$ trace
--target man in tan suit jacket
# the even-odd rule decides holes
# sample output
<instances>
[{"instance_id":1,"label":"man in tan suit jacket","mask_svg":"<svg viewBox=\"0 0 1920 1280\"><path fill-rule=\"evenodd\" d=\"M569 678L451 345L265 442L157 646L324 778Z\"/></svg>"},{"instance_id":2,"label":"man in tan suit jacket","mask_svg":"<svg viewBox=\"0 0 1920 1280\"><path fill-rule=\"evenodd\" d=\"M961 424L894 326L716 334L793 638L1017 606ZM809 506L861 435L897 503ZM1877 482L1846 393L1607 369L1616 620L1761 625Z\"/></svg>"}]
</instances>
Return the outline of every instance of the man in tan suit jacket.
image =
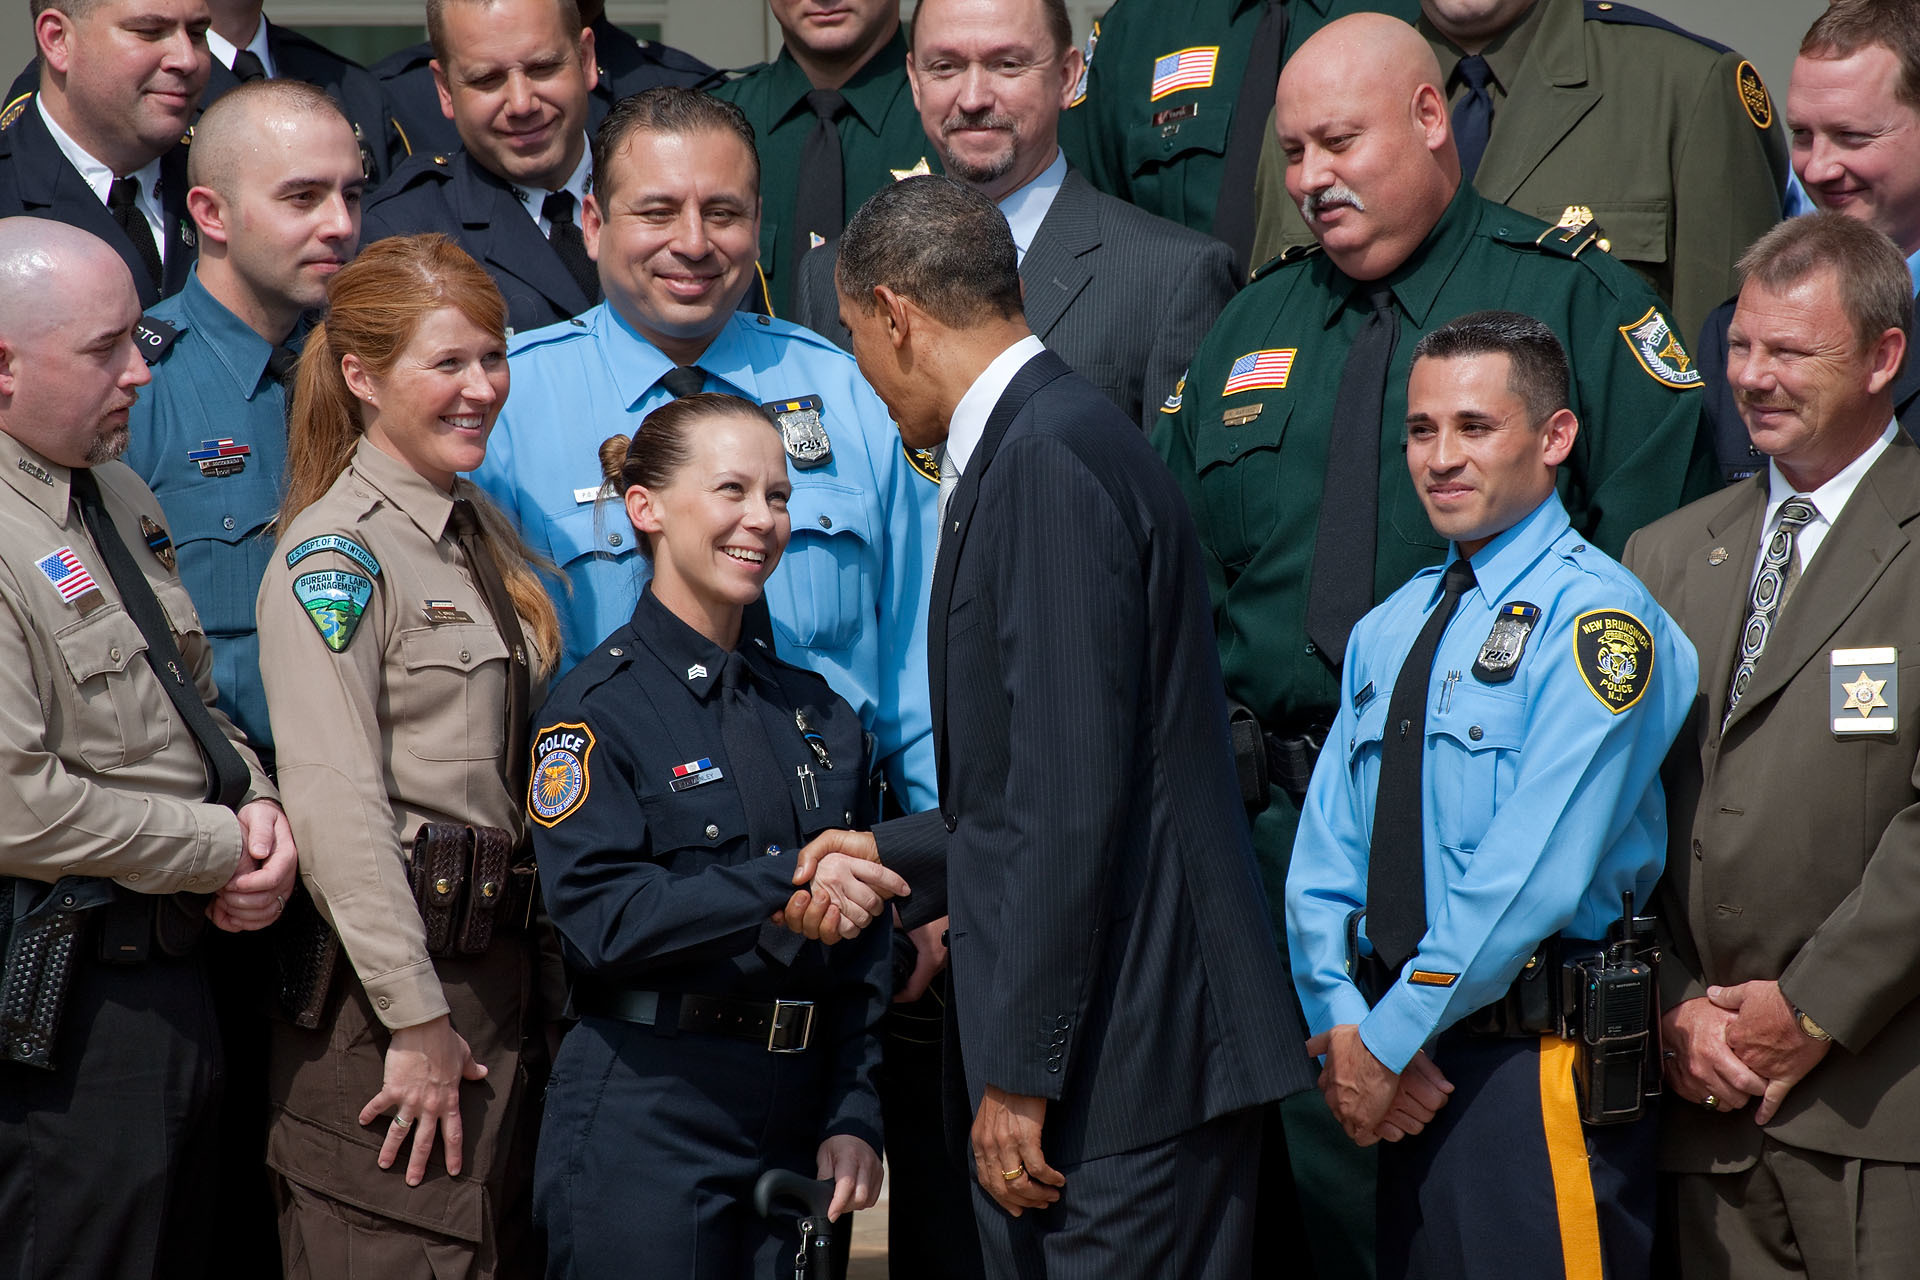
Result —
<instances>
[{"instance_id":1,"label":"man in tan suit jacket","mask_svg":"<svg viewBox=\"0 0 1920 1280\"><path fill-rule=\"evenodd\" d=\"M1907 355L1912 283L1900 252L1877 231L1835 212L1782 223L1742 258L1743 286L1730 330L1729 377L1741 416L1770 465L1750 480L1685 507L1634 536L1623 557L1698 646L1701 676L1690 734L1683 732L1666 767L1671 843L1658 906L1669 944L1662 978L1668 1089L1661 1162L1675 1177L1677 1234L1685 1277L1909 1277L1920 1249L1920 1002L1920 669L1920 473L1920 453L1893 419L1891 389Z\"/></svg>"}]
</instances>

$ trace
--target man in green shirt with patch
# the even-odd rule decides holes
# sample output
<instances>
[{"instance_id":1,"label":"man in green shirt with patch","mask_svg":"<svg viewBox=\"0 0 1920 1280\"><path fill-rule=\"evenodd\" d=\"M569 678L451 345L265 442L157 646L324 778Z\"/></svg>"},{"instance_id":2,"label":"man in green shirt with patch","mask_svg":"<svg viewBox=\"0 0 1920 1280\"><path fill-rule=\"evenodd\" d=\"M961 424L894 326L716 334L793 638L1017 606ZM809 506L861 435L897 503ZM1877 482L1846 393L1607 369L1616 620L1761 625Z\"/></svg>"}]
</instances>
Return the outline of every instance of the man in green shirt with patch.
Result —
<instances>
[{"instance_id":1,"label":"man in green shirt with patch","mask_svg":"<svg viewBox=\"0 0 1920 1280\"><path fill-rule=\"evenodd\" d=\"M1263 272L1225 310L1163 414L1153 439L1186 492L1202 536L1229 701L1238 705L1235 742L1270 900L1278 911L1303 791L1334 714L1347 635L1355 622L1396 587L1445 552L1399 459L1408 371L1418 337L1461 314L1482 309L1520 309L1550 326L1576 371L1570 404L1586 427L1558 479L1574 528L1612 556L1635 529L1718 485L1708 440L1700 433L1699 374L1649 288L1591 240L1486 201L1462 181L1438 64L1420 34L1398 19L1369 13L1337 20L1308 41L1280 78L1277 107L1289 195L1302 204L1317 241ZM1311 1098L1285 1109L1287 1142L1321 1274L1367 1274L1373 1231L1370 1174L1363 1159Z\"/></svg>"},{"instance_id":2,"label":"man in green shirt with patch","mask_svg":"<svg viewBox=\"0 0 1920 1280\"><path fill-rule=\"evenodd\" d=\"M792 315L791 291L804 252L837 237L849 216L882 186L909 175L940 171L923 131L906 76L907 43L900 29L900 0L768 0L785 39L779 57L712 91L739 106L753 126L762 163L760 264L772 308L780 317Z\"/></svg>"}]
</instances>

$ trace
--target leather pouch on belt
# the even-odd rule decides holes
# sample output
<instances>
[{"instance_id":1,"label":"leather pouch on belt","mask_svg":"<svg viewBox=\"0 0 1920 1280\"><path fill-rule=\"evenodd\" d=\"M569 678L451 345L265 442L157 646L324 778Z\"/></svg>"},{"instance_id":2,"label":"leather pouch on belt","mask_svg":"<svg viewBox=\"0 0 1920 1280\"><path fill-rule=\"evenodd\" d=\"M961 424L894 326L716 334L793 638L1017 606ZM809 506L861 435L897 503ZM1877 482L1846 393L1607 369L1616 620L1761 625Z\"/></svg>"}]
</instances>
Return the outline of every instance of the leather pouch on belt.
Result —
<instances>
[{"instance_id":1,"label":"leather pouch on belt","mask_svg":"<svg viewBox=\"0 0 1920 1280\"><path fill-rule=\"evenodd\" d=\"M508 895L513 843L509 833L496 827L473 828L473 851L470 880L456 936L455 949L458 954L475 955L484 953L491 944L497 926L503 924L503 905Z\"/></svg>"},{"instance_id":2,"label":"leather pouch on belt","mask_svg":"<svg viewBox=\"0 0 1920 1280\"><path fill-rule=\"evenodd\" d=\"M341 950L338 938L303 885L296 885L279 920L269 932L274 967L275 998L280 1012L295 1025L310 1030L320 1026Z\"/></svg>"},{"instance_id":3,"label":"leather pouch on belt","mask_svg":"<svg viewBox=\"0 0 1920 1280\"><path fill-rule=\"evenodd\" d=\"M473 843L473 829L462 824L426 823L418 830L413 845L410 872L411 886L424 924L428 952L435 957L451 954L456 925L464 908L463 903Z\"/></svg>"}]
</instances>

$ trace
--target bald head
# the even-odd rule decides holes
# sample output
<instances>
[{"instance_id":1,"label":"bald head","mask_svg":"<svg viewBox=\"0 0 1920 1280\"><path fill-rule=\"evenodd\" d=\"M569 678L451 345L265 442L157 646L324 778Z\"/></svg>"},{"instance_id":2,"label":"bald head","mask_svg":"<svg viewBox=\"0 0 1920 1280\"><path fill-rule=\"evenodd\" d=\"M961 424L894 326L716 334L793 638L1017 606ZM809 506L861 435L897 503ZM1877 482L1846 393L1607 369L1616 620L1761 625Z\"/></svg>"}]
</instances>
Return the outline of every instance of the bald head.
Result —
<instances>
[{"instance_id":1,"label":"bald head","mask_svg":"<svg viewBox=\"0 0 1920 1280\"><path fill-rule=\"evenodd\" d=\"M1276 127L1286 162L1286 186L1334 265L1358 281L1380 279L1408 260L1435 225L1460 184L1460 169L1450 132L1440 69L1426 42L1409 24L1383 14L1359 13L1329 24L1304 43L1282 72L1276 97Z\"/></svg>"},{"instance_id":2,"label":"bald head","mask_svg":"<svg viewBox=\"0 0 1920 1280\"><path fill-rule=\"evenodd\" d=\"M343 131L350 140L353 130L334 98L318 87L293 79L266 79L236 87L220 97L204 112L195 126L188 166L189 185L210 187L228 199L235 197L238 174L265 161L272 162L275 136L298 145L301 139L320 139L335 131Z\"/></svg>"},{"instance_id":3,"label":"bald head","mask_svg":"<svg viewBox=\"0 0 1920 1280\"><path fill-rule=\"evenodd\" d=\"M90 234L54 221L21 217L0 220L0 429L52 462L69 467L93 466L116 458L126 447L128 412L150 375L132 337L141 309L129 268L112 248Z\"/></svg>"}]
</instances>

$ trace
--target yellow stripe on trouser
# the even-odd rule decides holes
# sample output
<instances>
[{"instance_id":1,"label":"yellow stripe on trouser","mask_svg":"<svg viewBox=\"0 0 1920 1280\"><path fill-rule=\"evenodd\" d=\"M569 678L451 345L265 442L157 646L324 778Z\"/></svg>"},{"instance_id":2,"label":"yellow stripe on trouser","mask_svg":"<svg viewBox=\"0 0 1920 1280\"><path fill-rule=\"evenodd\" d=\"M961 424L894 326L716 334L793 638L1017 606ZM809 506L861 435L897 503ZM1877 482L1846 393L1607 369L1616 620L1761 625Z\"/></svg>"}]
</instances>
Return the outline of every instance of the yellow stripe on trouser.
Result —
<instances>
[{"instance_id":1,"label":"yellow stripe on trouser","mask_svg":"<svg viewBox=\"0 0 1920 1280\"><path fill-rule=\"evenodd\" d=\"M1596 1207L1583 1129L1579 1114L1573 1075L1576 1047L1573 1042L1551 1034L1542 1036L1540 1051L1540 1102L1546 1147L1554 1189L1566 1280L1604 1280Z\"/></svg>"}]
</instances>

